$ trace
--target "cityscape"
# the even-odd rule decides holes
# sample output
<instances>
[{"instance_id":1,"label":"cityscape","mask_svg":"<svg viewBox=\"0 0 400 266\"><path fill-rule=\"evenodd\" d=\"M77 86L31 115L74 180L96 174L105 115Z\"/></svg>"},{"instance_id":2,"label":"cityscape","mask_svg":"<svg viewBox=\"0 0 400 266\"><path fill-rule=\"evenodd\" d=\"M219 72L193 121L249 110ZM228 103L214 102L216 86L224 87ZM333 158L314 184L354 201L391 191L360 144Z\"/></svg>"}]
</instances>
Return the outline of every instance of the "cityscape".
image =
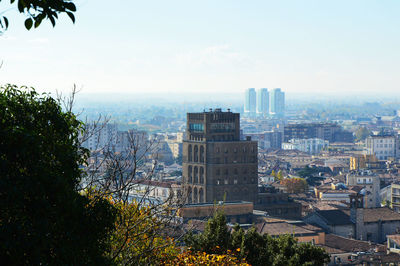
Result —
<instances>
[{"instance_id":1,"label":"cityscape","mask_svg":"<svg viewBox=\"0 0 400 266\"><path fill-rule=\"evenodd\" d=\"M164 128L175 128L176 132L152 133L135 129L120 132L115 124L108 124L100 131L89 138L83 145L94 151L98 147L107 147L117 152L128 151L129 135L143 133L148 141L157 140L157 169L148 184L154 190L151 196L164 201L171 195L186 195L187 203L181 212L184 221L204 220L215 202L229 204L228 223L253 224L263 229L262 233L273 235L286 234L286 228L293 226L292 230L298 239L336 250L331 255L331 263L352 263L359 260L381 256L386 248L385 254L396 253L396 235L400 227L400 202L397 198L400 185L398 174L400 151L400 139L396 129L400 124L400 112L393 110L391 116L367 115L360 113L358 119L316 119L312 116L297 118L285 114L285 92L281 89L275 89L269 93L265 88L258 90L251 88L245 90L241 114L228 109L210 108L190 113L176 125L177 120L160 122ZM155 161L151 159L146 167L148 172ZM342 245L348 245L349 249L341 251ZM370 243L374 243L372 252ZM354 246L360 247L354 252Z\"/></svg>"},{"instance_id":2,"label":"cityscape","mask_svg":"<svg viewBox=\"0 0 400 266\"><path fill-rule=\"evenodd\" d=\"M118 3L122 9L117 15L110 13L117 3L96 4L72 0L46 1L12 1L6 4L0 0L0 240L0 257L5 265L400 265L400 96L398 88L398 32L400 3L364 1L328 3L305 1L302 5L293 0L246 3L235 1L192 3L157 1L157 9L145 2ZM100 14L110 14L110 21L99 19Z\"/></svg>"}]
</instances>

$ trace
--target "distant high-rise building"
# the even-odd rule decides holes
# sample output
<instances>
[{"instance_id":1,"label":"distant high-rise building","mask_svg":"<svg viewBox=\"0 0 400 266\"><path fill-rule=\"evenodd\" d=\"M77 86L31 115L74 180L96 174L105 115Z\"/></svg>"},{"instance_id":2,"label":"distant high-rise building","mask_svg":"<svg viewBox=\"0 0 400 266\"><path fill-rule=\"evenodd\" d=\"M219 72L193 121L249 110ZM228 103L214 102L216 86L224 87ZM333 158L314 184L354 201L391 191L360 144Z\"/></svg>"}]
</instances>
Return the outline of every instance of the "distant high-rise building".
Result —
<instances>
[{"instance_id":1,"label":"distant high-rise building","mask_svg":"<svg viewBox=\"0 0 400 266\"><path fill-rule=\"evenodd\" d=\"M268 116L269 112L269 93L267 88L262 88L257 91L257 115L260 116L264 117Z\"/></svg>"},{"instance_id":2,"label":"distant high-rise building","mask_svg":"<svg viewBox=\"0 0 400 266\"><path fill-rule=\"evenodd\" d=\"M244 111L245 115L250 116L255 116L256 112L256 92L254 88L250 88L246 90L245 95Z\"/></svg>"},{"instance_id":3,"label":"distant high-rise building","mask_svg":"<svg viewBox=\"0 0 400 266\"><path fill-rule=\"evenodd\" d=\"M269 102L269 107L270 115L278 117L282 117L284 116L285 106L285 93L280 90L282 89L278 88L274 88L270 93Z\"/></svg>"}]
</instances>

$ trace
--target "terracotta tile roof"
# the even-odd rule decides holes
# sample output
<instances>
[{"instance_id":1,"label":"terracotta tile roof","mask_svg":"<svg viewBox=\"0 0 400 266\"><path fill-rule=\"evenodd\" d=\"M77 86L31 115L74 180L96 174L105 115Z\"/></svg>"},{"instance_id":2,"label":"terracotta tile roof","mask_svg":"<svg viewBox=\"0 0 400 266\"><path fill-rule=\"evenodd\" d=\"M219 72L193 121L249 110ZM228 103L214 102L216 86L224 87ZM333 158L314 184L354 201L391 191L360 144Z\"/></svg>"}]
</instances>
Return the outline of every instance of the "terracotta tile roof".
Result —
<instances>
[{"instance_id":1,"label":"terracotta tile roof","mask_svg":"<svg viewBox=\"0 0 400 266\"><path fill-rule=\"evenodd\" d=\"M347 238L332 234L326 234L325 237L325 246L335 249L344 251L345 252L352 252L367 251L374 250L378 247L382 246L384 245L371 244L370 242L352 239Z\"/></svg>"},{"instance_id":2,"label":"terracotta tile roof","mask_svg":"<svg viewBox=\"0 0 400 266\"><path fill-rule=\"evenodd\" d=\"M328 252L330 254L336 254L347 253L347 252L340 249L338 249L326 246L327 245L316 245L323 248L327 251L325 252Z\"/></svg>"},{"instance_id":3,"label":"terracotta tile roof","mask_svg":"<svg viewBox=\"0 0 400 266\"><path fill-rule=\"evenodd\" d=\"M367 223L378 222L379 220L384 221L400 221L400 214L386 207L381 207L377 208L365 208L363 209L364 217L364 222ZM350 216L350 210L344 210L345 213L349 216Z\"/></svg>"},{"instance_id":4,"label":"terracotta tile roof","mask_svg":"<svg viewBox=\"0 0 400 266\"><path fill-rule=\"evenodd\" d=\"M364 222L376 222L380 220L383 221L396 221L400 220L400 214L391 210L391 209L384 207L382 208L378 208L364 209Z\"/></svg>"},{"instance_id":5,"label":"terracotta tile roof","mask_svg":"<svg viewBox=\"0 0 400 266\"><path fill-rule=\"evenodd\" d=\"M349 214L346 213L346 210L341 210L337 209L339 210L328 210L316 211L316 214L323 218L329 225L343 225L352 224L350 220L350 218Z\"/></svg>"},{"instance_id":6,"label":"terracotta tile roof","mask_svg":"<svg viewBox=\"0 0 400 266\"><path fill-rule=\"evenodd\" d=\"M300 221L281 221L271 222L271 220L267 220L266 222L263 222L256 224L257 233L258 232L261 234L268 234L272 236L277 236L285 234L289 234L297 236L314 235L318 234L318 233L324 231L320 228Z\"/></svg>"},{"instance_id":7,"label":"terracotta tile roof","mask_svg":"<svg viewBox=\"0 0 400 266\"><path fill-rule=\"evenodd\" d=\"M400 221L400 214L389 209L385 207L381 207L379 208L367 208L363 209L364 217L364 222L369 223L378 222L379 220L384 221ZM336 210L320 210L316 211L316 214L323 218L329 225L341 225L352 224L350 220L350 209L338 209Z\"/></svg>"}]
</instances>

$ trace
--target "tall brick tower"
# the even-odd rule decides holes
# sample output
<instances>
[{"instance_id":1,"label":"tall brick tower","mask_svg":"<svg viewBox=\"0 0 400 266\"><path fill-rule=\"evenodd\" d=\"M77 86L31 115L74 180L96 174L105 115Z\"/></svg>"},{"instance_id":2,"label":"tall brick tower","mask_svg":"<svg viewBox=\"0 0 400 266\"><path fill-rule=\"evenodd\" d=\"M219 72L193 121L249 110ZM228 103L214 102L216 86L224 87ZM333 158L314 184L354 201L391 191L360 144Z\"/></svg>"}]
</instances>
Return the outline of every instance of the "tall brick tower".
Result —
<instances>
[{"instance_id":1,"label":"tall brick tower","mask_svg":"<svg viewBox=\"0 0 400 266\"><path fill-rule=\"evenodd\" d=\"M186 192L188 203L198 203L219 201L223 200L230 201L240 200L254 202L257 196L258 186L258 179L257 142L249 140L240 140L240 113L224 112L220 109L210 110L208 112L194 113L187 113L187 120L186 139L183 143L183 185Z\"/></svg>"}]
</instances>

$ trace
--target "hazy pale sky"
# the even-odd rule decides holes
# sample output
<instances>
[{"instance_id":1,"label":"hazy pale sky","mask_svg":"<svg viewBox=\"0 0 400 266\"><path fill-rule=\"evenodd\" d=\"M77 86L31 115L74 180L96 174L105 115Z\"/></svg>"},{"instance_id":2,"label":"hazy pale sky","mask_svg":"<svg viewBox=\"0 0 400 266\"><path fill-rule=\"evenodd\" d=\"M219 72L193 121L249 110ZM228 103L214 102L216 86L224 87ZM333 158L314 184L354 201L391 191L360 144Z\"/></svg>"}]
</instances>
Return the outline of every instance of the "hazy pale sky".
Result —
<instances>
[{"instance_id":1,"label":"hazy pale sky","mask_svg":"<svg viewBox=\"0 0 400 266\"><path fill-rule=\"evenodd\" d=\"M0 73L0 83L14 83L34 86L42 90L69 90L75 82L86 93L99 92L140 93L165 92L226 93L230 92L241 93L248 87L282 88L288 93L308 93L317 92L349 94L400 94L400 0L333 0L329 1L313 0L285 0L261 1L207 0L196 1L184 0L137 1L129 0L77 0L76 25L72 23L66 15L62 15L55 28L46 20L39 28L29 31L24 29L23 22L25 18L17 13L16 9L5 12L11 23L10 28L0 38L0 60L4 61ZM10 7L1 1L0 13Z\"/></svg>"}]
</instances>

